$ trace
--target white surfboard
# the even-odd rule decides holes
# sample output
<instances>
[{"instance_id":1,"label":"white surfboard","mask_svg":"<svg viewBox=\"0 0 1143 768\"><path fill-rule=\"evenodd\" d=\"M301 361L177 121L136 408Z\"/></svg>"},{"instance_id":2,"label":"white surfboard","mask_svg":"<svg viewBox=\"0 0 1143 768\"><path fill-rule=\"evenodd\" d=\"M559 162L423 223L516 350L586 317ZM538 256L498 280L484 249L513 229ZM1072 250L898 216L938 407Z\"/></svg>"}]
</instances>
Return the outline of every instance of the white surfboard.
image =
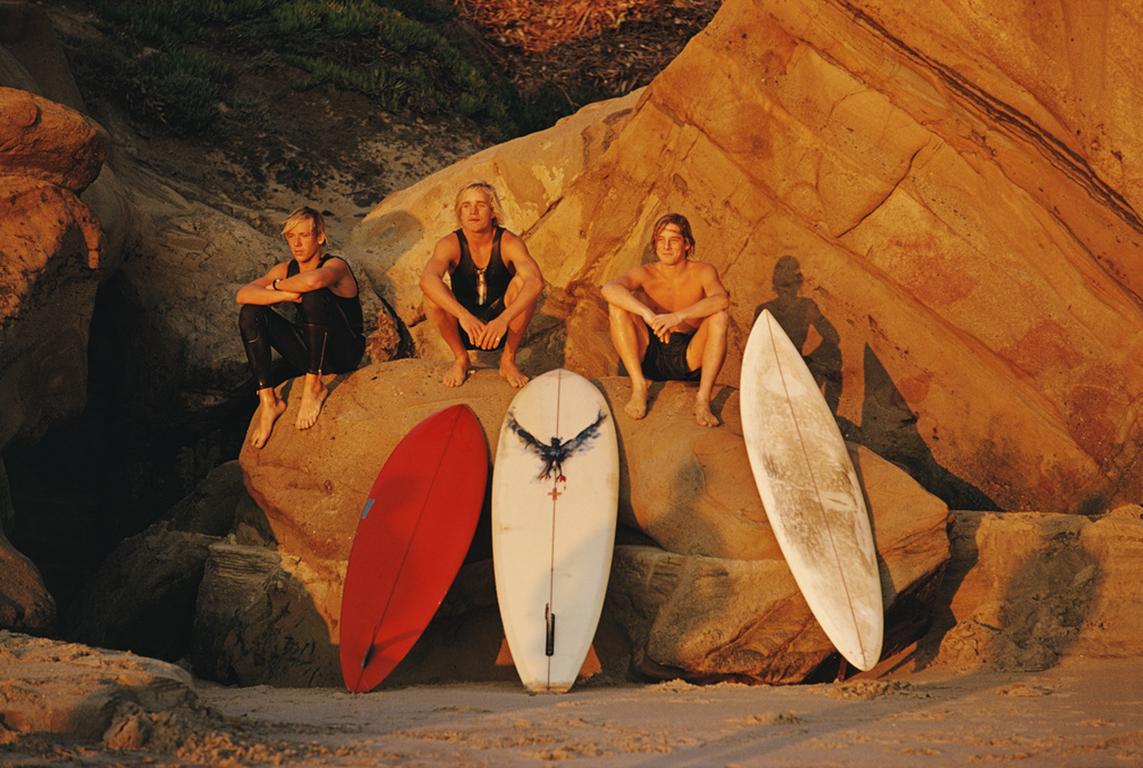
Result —
<instances>
[{"instance_id":1,"label":"white surfboard","mask_svg":"<svg viewBox=\"0 0 1143 768\"><path fill-rule=\"evenodd\" d=\"M561 368L532 379L514 398L502 424L495 460L492 493L493 557L496 589L505 636L518 673L527 690L535 692L564 692L572 686L590 648L601 613L610 571L616 526L619 476L618 449L613 417L601 392L585 378Z\"/></svg>"},{"instance_id":2,"label":"white surfboard","mask_svg":"<svg viewBox=\"0 0 1143 768\"><path fill-rule=\"evenodd\" d=\"M883 636L883 609L880 579L870 521L857 476L836 421L803 358L768 309L756 321L745 348L740 378L740 404L743 430L748 456L767 517L792 573L815 618L842 655L861 671L871 669L880 658Z\"/></svg>"}]
</instances>

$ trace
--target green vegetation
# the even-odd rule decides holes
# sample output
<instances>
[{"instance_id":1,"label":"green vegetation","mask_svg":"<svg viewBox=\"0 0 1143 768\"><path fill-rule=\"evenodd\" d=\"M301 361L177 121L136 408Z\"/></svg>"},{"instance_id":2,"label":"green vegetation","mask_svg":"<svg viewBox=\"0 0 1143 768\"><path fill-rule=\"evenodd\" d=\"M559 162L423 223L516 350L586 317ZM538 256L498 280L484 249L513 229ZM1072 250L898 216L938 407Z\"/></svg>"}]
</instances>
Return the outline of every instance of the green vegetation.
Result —
<instances>
[{"instance_id":1,"label":"green vegetation","mask_svg":"<svg viewBox=\"0 0 1143 768\"><path fill-rule=\"evenodd\" d=\"M176 135L191 136L209 132L236 99L230 94L236 67L289 65L301 70L292 85L302 90L324 84L365 94L386 111L408 110L424 114L443 111L465 115L506 135L518 134L526 121L513 120L522 103L504 79L476 68L438 29L452 14L451 7L410 0L91 0L91 7L111 44L103 48L81 47L76 53L80 78L97 82L103 91L116 94L135 117Z\"/></svg>"}]
</instances>

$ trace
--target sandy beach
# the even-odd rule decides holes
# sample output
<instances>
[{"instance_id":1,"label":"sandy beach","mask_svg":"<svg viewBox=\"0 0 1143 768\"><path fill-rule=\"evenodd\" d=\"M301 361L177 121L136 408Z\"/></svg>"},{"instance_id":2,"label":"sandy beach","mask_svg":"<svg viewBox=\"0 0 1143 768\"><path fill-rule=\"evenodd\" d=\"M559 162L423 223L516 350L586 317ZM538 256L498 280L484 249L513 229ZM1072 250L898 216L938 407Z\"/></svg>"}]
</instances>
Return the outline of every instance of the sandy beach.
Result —
<instances>
[{"instance_id":1,"label":"sandy beach","mask_svg":"<svg viewBox=\"0 0 1143 768\"><path fill-rule=\"evenodd\" d=\"M1143 666L1136 661L1074 658L1041 673L957 672L944 668L896 677L782 688L721 683L702 687L675 680L654 685L585 685L563 695L529 695L513 683L421 686L356 695L333 689L236 688L199 684L201 700L225 716L208 729L192 733L168 752L111 752L31 740L0 754L0 765L53 765L534 766L557 764L581 766L943 766L998 763L1071 766L1143 766Z\"/></svg>"},{"instance_id":2,"label":"sandy beach","mask_svg":"<svg viewBox=\"0 0 1143 768\"><path fill-rule=\"evenodd\" d=\"M960 675L944 670L899 679L863 680L807 686L769 687L724 684L697 686L677 681L645 686L587 687L563 695L531 696L512 684L417 687L358 696L330 690L204 689L203 700L242 724L242 732L263 741L321 745L310 758L299 754L298 765L378 765L531 766L567 761L578 766L879 766L953 765L1015 761L1030 765L1106 766L1143 764L1143 667L1138 662L1076 659L1040 673L973 673Z\"/></svg>"}]
</instances>

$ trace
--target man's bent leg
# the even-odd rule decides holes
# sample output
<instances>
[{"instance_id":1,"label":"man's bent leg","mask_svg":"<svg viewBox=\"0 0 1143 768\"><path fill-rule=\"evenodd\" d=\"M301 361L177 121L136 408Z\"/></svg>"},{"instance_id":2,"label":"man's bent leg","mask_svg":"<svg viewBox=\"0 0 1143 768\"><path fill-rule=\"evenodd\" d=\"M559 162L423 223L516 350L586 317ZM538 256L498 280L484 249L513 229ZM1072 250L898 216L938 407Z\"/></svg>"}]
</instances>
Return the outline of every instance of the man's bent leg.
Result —
<instances>
[{"instance_id":1,"label":"man's bent leg","mask_svg":"<svg viewBox=\"0 0 1143 768\"><path fill-rule=\"evenodd\" d=\"M321 378L326 371L351 370L360 359L364 344L352 330L327 293L314 291L303 294L302 301L308 323L305 327L307 360L306 373L302 391L302 398L295 424L298 429L308 429L316 422L328 392Z\"/></svg>"},{"instance_id":2,"label":"man's bent leg","mask_svg":"<svg viewBox=\"0 0 1143 768\"><path fill-rule=\"evenodd\" d=\"M461 332L458 320L426 296L423 299L423 306L427 316L450 349L453 355L453 362L441 380L446 386L453 387L460 386L466 379L470 368L470 364L466 347L461 338Z\"/></svg>"},{"instance_id":3,"label":"man's bent leg","mask_svg":"<svg viewBox=\"0 0 1143 768\"><path fill-rule=\"evenodd\" d=\"M694 407L696 422L701 426L718 426L719 422L711 410L710 405L714 383L725 359L728 324L728 314L724 311L719 311L703 320L687 348L687 363L692 369L697 362L701 367L700 381Z\"/></svg>"},{"instance_id":4,"label":"man's bent leg","mask_svg":"<svg viewBox=\"0 0 1143 768\"><path fill-rule=\"evenodd\" d=\"M648 345L650 331L642 319L627 311L609 304L609 329L612 342L631 380L632 395L624 410L632 419L641 419L646 415L648 391L649 385L642 371L642 360Z\"/></svg>"},{"instance_id":5,"label":"man's bent leg","mask_svg":"<svg viewBox=\"0 0 1143 768\"><path fill-rule=\"evenodd\" d=\"M251 371L256 381L259 406L254 416L250 439L251 444L257 448L263 447L268 440L277 419L287 406L276 394L271 369L271 348L277 348L294 363L304 350L296 329L287 321L267 306L243 305L240 311L239 324Z\"/></svg>"},{"instance_id":6,"label":"man's bent leg","mask_svg":"<svg viewBox=\"0 0 1143 768\"><path fill-rule=\"evenodd\" d=\"M509 324L505 345L500 357L499 368L500 375L512 386L516 388L523 387L530 378L520 371L516 363L517 352L522 342L528 326L534 314L538 298L516 316ZM510 305L516 300L523 285L522 279L517 276L512 279L506 292L504 302L506 306Z\"/></svg>"}]
</instances>

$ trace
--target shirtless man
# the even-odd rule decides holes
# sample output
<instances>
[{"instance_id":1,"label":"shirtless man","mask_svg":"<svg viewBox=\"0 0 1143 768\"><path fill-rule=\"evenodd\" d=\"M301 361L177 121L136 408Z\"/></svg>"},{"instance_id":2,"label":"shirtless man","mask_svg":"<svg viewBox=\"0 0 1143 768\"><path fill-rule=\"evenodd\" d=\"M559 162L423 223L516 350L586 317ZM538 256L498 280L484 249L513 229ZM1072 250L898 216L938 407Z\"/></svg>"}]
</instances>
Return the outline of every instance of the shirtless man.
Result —
<instances>
[{"instance_id":1,"label":"shirtless man","mask_svg":"<svg viewBox=\"0 0 1143 768\"><path fill-rule=\"evenodd\" d=\"M468 349L502 349L499 364L500 375L514 387L522 387L529 379L517 368L516 355L534 311L543 282L540 270L522 239L500 226L503 216L499 199L493 187L486 182L474 181L461 188L456 197L454 211L460 227L438 241L420 279L426 313L453 353L454 362L443 377L443 384L453 387L463 384L470 369ZM446 271L451 277L451 289L443 280Z\"/></svg>"},{"instance_id":2,"label":"shirtless man","mask_svg":"<svg viewBox=\"0 0 1143 768\"><path fill-rule=\"evenodd\" d=\"M635 420L646 416L649 380L670 380L699 381L694 407L695 420L700 426L717 426L719 422L710 407L713 385L726 356L729 296L714 266L690 259L695 243L689 223L681 214L671 213L660 218L652 230L652 244L657 262L637 266L603 286L602 293L609 306L610 330L612 341L631 378L632 395L624 410Z\"/></svg>"},{"instance_id":3,"label":"shirtless man","mask_svg":"<svg viewBox=\"0 0 1143 768\"><path fill-rule=\"evenodd\" d=\"M301 402L296 421L297 429L307 429L315 423L328 392L322 381L323 374L346 372L356 368L364 352L363 318L357 283L349 266L342 258L322 253L326 241L324 222L320 212L305 206L292 212L285 220L281 230L293 257L290 261L276 264L263 275L238 289L236 300L241 305L240 328L251 370L257 382L259 404L250 441L257 448L264 446L286 405L277 395L271 369L271 348L275 349L299 372L305 372ZM285 303L297 304L298 323L288 320L271 307Z\"/></svg>"}]
</instances>

